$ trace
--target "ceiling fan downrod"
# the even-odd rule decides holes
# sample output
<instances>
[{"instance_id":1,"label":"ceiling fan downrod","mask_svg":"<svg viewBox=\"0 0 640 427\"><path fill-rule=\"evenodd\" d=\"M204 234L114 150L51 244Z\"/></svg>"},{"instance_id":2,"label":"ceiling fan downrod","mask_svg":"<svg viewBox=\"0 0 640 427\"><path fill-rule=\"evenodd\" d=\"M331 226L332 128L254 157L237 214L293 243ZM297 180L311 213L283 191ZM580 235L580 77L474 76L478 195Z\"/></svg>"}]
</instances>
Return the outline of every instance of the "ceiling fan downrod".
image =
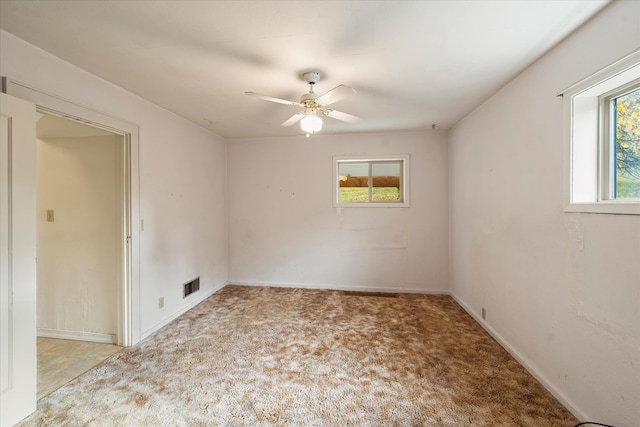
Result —
<instances>
[{"instance_id":1,"label":"ceiling fan downrod","mask_svg":"<svg viewBox=\"0 0 640 427\"><path fill-rule=\"evenodd\" d=\"M310 85L310 89L309 93L313 94L314 93L313 88L316 83L320 80L320 76L319 72L313 71L309 72L307 72L302 75L303 79Z\"/></svg>"}]
</instances>

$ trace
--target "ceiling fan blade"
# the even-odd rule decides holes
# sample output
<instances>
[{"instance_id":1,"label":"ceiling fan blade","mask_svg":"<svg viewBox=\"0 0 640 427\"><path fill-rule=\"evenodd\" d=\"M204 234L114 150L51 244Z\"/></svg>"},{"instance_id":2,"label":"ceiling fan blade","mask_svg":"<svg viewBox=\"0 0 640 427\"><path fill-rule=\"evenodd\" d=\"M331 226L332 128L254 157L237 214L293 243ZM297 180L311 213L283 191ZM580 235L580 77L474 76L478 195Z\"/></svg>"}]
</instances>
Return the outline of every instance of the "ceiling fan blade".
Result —
<instances>
[{"instance_id":1,"label":"ceiling fan blade","mask_svg":"<svg viewBox=\"0 0 640 427\"><path fill-rule=\"evenodd\" d=\"M251 96L259 98L268 101L288 105L298 106L302 105L297 102L290 101L277 98L271 97L253 92L249 91L244 94Z\"/></svg>"},{"instance_id":2,"label":"ceiling fan blade","mask_svg":"<svg viewBox=\"0 0 640 427\"><path fill-rule=\"evenodd\" d=\"M340 85L322 95L315 100L322 105L329 105L350 96L357 94L356 90L346 85Z\"/></svg>"},{"instance_id":3,"label":"ceiling fan blade","mask_svg":"<svg viewBox=\"0 0 640 427\"><path fill-rule=\"evenodd\" d=\"M281 126L290 126L296 123L302 119L305 115L304 113L297 113L281 124Z\"/></svg>"},{"instance_id":4,"label":"ceiling fan blade","mask_svg":"<svg viewBox=\"0 0 640 427\"><path fill-rule=\"evenodd\" d=\"M365 120L361 117L357 116L338 111L334 110L325 110L328 112L324 113L329 117L350 123L357 123L363 120Z\"/></svg>"}]
</instances>

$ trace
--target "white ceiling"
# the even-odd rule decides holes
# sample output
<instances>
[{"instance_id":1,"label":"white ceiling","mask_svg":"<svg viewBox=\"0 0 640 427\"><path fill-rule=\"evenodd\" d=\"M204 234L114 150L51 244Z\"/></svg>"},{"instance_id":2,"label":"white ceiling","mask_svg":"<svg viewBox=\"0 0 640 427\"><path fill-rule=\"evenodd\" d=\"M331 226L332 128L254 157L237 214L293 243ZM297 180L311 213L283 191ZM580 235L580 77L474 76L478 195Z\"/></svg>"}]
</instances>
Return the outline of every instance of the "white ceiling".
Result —
<instances>
[{"instance_id":1,"label":"white ceiling","mask_svg":"<svg viewBox=\"0 0 640 427\"><path fill-rule=\"evenodd\" d=\"M32 1L0 0L0 27L5 30L57 56L227 138L264 137L302 134L298 126L284 127L279 126L300 108L272 103L244 95L245 90L295 101L309 88L300 77L304 71L319 70L323 77L314 90L321 94L342 83L354 87L359 95L333 104L334 109L366 118L359 124L348 124L326 117L323 133L399 131L449 128L608 3L604 0L401 1L64 1L56 0Z\"/></svg>"}]
</instances>

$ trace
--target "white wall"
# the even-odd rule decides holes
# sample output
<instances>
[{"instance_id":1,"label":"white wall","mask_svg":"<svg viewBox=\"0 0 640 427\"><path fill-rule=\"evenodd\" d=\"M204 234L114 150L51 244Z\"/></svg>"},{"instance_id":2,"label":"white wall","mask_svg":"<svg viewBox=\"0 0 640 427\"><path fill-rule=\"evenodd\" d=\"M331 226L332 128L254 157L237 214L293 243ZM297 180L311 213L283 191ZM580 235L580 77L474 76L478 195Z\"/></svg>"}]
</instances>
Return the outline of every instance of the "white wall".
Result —
<instances>
[{"instance_id":1,"label":"white wall","mask_svg":"<svg viewBox=\"0 0 640 427\"><path fill-rule=\"evenodd\" d=\"M640 47L640 2L615 2L533 65L457 125L450 133L450 151L452 286L455 297L479 318L483 307L487 313L485 326L500 339L581 418L619 426L639 426L640 420L640 216L563 213L563 130L562 99L554 95L566 87Z\"/></svg>"},{"instance_id":2,"label":"white wall","mask_svg":"<svg viewBox=\"0 0 640 427\"><path fill-rule=\"evenodd\" d=\"M301 137L234 140L228 142L229 252L229 281L233 283L268 284L328 288L353 288L422 292L448 291L449 287L448 238L448 187L446 134L441 132L419 132L358 135L315 135L310 138ZM337 209L332 207L332 155L410 154L411 208L349 208Z\"/></svg>"},{"instance_id":3,"label":"white wall","mask_svg":"<svg viewBox=\"0 0 640 427\"><path fill-rule=\"evenodd\" d=\"M226 258L225 145L222 138L91 74L77 68L23 41L0 29L0 74L139 126L140 162L140 209L145 228L140 237L141 329L144 337L226 283L227 275ZM182 284L200 275L201 290L186 299L182 299ZM164 308L160 309L157 302L160 297L166 298Z\"/></svg>"},{"instance_id":4,"label":"white wall","mask_svg":"<svg viewBox=\"0 0 640 427\"><path fill-rule=\"evenodd\" d=\"M122 250L122 156L124 143L121 135L42 139L36 141L37 159L37 280L37 322L40 335L55 337L73 337L91 340L117 342L119 302L118 296L122 280L121 268ZM47 210L54 210L54 221L47 221Z\"/></svg>"}]
</instances>

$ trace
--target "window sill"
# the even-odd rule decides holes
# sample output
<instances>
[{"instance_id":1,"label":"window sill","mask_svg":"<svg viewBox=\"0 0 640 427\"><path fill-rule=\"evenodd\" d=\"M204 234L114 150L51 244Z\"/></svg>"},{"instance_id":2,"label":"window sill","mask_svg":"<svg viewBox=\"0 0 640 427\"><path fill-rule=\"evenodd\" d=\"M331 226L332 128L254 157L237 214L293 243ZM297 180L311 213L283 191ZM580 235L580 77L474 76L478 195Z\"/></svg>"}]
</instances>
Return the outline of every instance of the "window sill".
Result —
<instances>
[{"instance_id":1,"label":"window sill","mask_svg":"<svg viewBox=\"0 0 640 427\"><path fill-rule=\"evenodd\" d=\"M376 203L369 202L365 203L334 203L333 206L335 208L407 208L411 205L407 202L385 203Z\"/></svg>"},{"instance_id":2,"label":"window sill","mask_svg":"<svg viewBox=\"0 0 640 427\"><path fill-rule=\"evenodd\" d=\"M570 213L574 212L581 213L604 214L625 215L640 215L640 203L634 201L632 202L609 202L587 203L573 203L566 206L565 205L564 212Z\"/></svg>"}]
</instances>

